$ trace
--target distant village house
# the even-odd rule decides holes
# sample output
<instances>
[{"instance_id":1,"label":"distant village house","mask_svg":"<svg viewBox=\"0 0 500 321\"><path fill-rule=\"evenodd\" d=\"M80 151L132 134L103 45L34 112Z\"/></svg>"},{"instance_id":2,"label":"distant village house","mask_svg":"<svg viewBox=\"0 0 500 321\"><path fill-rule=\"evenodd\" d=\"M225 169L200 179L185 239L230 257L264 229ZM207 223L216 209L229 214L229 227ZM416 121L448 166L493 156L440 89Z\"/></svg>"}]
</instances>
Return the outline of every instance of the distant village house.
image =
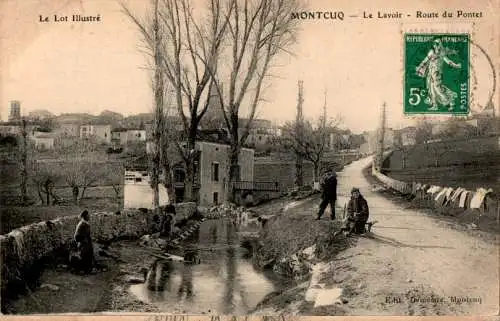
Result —
<instances>
[{"instance_id":1,"label":"distant village house","mask_svg":"<svg viewBox=\"0 0 500 321\"><path fill-rule=\"evenodd\" d=\"M88 138L92 137L96 138L101 142L106 143L110 143L111 141L111 125L82 125L84 126L80 126L80 137L83 138Z\"/></svg>"}]
</instances>

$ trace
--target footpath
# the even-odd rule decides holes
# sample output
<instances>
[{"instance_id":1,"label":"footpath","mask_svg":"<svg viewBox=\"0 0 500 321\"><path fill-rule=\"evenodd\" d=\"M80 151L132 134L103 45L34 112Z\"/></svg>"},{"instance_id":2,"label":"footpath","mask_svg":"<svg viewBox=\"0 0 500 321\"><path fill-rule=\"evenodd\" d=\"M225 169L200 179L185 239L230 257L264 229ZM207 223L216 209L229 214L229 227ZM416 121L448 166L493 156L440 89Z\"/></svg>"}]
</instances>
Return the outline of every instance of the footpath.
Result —
<instances>
[{"instance_id":1,"label":"footpath","mask_svg":"<svg viewBox=\"0 0 500 321\"><path fill-rule=\"evenodd\" d=\"M349 246L331 261L317 265L313 275L314 282L321 283L329 288L342 289L342 294L335 304L329 307L314 308L312 302L308 310L295 308L304 305L304 297L308 288L302 288L303 295L300 300L297 296L285 299L291 302L276 309L263 309L258 313L273 312L284 312L314 315L490 315L497 315L499 310L499 278L498 245L462 231L455 230L437 219L426 215L423 211L407 209L378 194L363 175L363 169L370 164L371 159L364 159L346 166L344 170L338 174L338 193L340 197L336 210L340 212L347 199L350 189L354 186L358 187L369 203L371 220L379 221L373 226L371 235L349 238ZM319 201L316 197L289 211L291 215L302 215L313 220ZM329 224L327 214L318 224Z\"/></svg>"}]
</instances>

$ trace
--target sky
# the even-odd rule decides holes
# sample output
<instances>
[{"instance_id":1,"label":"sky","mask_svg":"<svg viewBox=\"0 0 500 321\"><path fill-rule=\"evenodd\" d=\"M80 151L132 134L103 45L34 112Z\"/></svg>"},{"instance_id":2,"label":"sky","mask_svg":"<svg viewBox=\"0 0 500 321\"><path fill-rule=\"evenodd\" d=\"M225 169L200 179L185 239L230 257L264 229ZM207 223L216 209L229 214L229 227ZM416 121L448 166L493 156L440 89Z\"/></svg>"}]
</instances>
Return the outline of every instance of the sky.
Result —
<instances>
[{"instance_id":1,"label":"sky","mask_svg":"<svg viewBox=\"0 0 500 321\"><path fill-rule=\"evenodd\" d=\"M139 48L139 33L123 14L117 0L0 0L0 116L5 121L9 111L9 100L20 100L23 115L37 109L46 109L56 114L70 112L84 112L97 114L106 109L127 115L148 112L152 110L152 96L144 57ZM322 111L325 89L327 93L327 111L330 116L340 115L345 126L356 132L375 129L379 122L381 105L386 101L389 127L397 128L411 124L412 120L403 116L402 97L403 85L402 30L409 22L427 26L430 20L410 18L403 20L350 18L349 14L362 16L364 11L373 13L398 11L413 14L418 10L425 12L449 10L482 11L483 18L448 20L448 26L457 23L473 23L473 38L493 57L499 57L499 19L498 0L484 0L473 2L466 0L444 1L413 1L377 0L371 1L353 0L347 1L309 0L309 11L344 11L344 21L334 20L301 21L297 44L291 49L293 55L281 56L272 72L275 76L265 92L266 101L259 106L258 117L277 121L291 120L295 118L298 80L304 80L304 112L306 117L318 117ZM492 71L484 57L473 47L474 70L478 89L474 96L478 103L484 105L492 88ZM55 15L100 15L103 21L96 23L39 23L39 15ZM142 14L146 0L124 0L133 11ZM498 80L494 106L498 108ZM194 6L204 4L203 0L193 0Z\"/></svg>"}]
</instances>

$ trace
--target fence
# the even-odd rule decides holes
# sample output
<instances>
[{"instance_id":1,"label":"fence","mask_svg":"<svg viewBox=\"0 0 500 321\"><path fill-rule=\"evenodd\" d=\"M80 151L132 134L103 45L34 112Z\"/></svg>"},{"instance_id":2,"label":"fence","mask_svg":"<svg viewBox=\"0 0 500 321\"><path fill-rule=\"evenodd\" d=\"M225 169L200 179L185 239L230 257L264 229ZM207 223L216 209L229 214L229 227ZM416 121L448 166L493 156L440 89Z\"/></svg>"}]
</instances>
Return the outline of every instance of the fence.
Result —
<instances>
[{"instance_id":1,"label":"fence","mask_svg":"<svg viewBox=\"0 0 500 321\"><path fill-rule=\"evenodd\" d=\"M259 181L261 182L249 181L237 181L233 183L232 183L235 190L259 191L279 192L279 183L277 182L265 182Z\"/></svg>"}]
</instances>

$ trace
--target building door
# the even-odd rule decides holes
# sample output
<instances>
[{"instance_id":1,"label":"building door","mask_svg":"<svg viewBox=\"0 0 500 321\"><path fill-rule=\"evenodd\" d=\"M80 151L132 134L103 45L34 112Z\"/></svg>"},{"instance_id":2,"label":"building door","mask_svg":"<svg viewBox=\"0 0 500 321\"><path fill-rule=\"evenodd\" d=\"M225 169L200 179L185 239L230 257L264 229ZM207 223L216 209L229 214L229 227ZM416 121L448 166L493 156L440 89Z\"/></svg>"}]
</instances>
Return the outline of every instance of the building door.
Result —
<instances>
[{"instance_id":1,"label":"building door","mask_svg":"<svg viewBox=\"0 0 500 321\"><path fill-rule=\"evenodd\" d=\"M176 203L180 203L183 202L184 198L184 188L176 188L175 191Z\"/></svg>"},{"instance_id":2,"label":"building door","mask_svg":"<svg viewBox=\"0 0 500 321\"><path fill-rule=\"evenodd\" d=\"M218 205L218 192L214 192L213 195L213 203L216 205Z\"/></svg>"}]
</instances>

